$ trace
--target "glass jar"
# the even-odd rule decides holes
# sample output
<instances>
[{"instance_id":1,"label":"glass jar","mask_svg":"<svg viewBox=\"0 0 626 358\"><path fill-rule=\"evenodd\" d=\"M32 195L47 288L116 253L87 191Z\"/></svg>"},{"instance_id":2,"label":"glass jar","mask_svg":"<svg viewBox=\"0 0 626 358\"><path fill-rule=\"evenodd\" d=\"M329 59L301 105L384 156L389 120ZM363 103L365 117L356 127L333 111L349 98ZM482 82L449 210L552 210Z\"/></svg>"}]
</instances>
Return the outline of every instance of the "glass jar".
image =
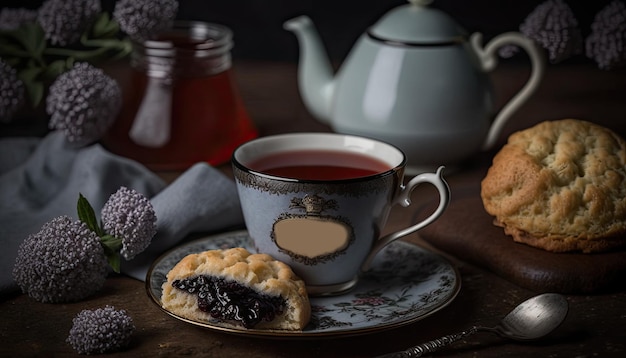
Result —
<instances>
[{"instance_id":1,"label":"glass jar","mask_svg":"<svg viewBox=\"0 0 626 358\"><path fill-rule=\"evenodd\" d=\"M124 90L124 103L120 114L103 140L103 145L112 152L139 161L152 170L183 170L198 162L207 162L212 165L219 165L229 161L233 150L242 143L256 137L257 133L244 108L233 78L230 51L233 45L231 29L220 25L201 22L177 22L172 30L162 34L155 39L136 44L131 55L132 76Z\"/></svg>"}]
</instances>

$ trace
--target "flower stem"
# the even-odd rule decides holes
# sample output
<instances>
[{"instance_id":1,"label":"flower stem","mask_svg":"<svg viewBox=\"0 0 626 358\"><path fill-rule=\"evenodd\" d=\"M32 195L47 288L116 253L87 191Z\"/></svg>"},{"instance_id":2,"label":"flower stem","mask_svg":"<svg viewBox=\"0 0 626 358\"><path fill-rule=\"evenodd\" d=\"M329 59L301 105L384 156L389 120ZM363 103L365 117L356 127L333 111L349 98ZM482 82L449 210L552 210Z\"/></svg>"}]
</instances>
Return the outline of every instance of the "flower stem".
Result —
<instances>
[{"instance_id":1,"label":"flower stem","mask_svg":"<svg viewBox=\"0 0 626 358\"><path fill-rule=\"evenodd\" d=\"M130 42L117 41L113 42L109 41L102 41L103 47L101 47L89 50L77 50L62 48L48 48L44 49L43 54L49 56L70 57L80 61L91 61L99 58L112 51L119 52L112 58L121 58L127 55L131 51Z\"/></svg>"}]
</instances>

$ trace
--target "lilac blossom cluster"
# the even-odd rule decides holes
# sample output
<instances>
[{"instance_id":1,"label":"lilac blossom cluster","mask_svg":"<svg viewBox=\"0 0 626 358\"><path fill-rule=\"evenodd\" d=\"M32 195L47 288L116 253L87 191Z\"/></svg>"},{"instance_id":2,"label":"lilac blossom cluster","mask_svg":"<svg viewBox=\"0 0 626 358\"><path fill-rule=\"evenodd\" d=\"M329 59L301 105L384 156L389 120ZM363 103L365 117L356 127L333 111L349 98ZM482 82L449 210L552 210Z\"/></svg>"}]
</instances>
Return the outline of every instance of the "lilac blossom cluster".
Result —
<instances>
[{"instance_id":1,"label":"lilac blossom cluster","mask_svg":"<svg viewBox=\"0 0 626 358\"><path fill-rule=\"evenodd\" d=\"M64 131L66 137L69 142L81 144L88 144L101 138L113 122L121 107L122 101L121 90L116 81L105 74L102 70L87 63L76 63L72 69L60 75L50 86L46 104L47 113L51 116L49 122L49 128Z\"/></svg>"},{"instance_id":2,"label":"lilac blossom cluster","mask_svg":"<svg viewBox=\"0 0 626 358\"><path fill-rule=\"evenodd\" d=\"M10 122L16 111L20 108L24 101L24 86L21 80L17 76L16 70L1 59L0 60L0 122L6 123Z\"/></svg>"},{"instance_id":3,"label":"lilac blossom cluster","mask_svg":"<svg viewBox=\"0 0 626 358\"><path fill-rule=\"evenodd\" d=\"M147 248L156 232L156 216L153 207L146 197L135 191L122 186L118 191L111 195L103 207L101 215L104 231L108 234L118 238L122 240L122 247L120 253L126 260L130 260Z\"/></svg>"},{"instance_id":4,"label":"lilac blossom cluster","mask_svg":"<svg viewBox=\"0 0 626 358\"><path fill-rule=\"evenodd\" d=\"M83 223L65 216L61 216L48 222L41 227L40 231L27 237L19 247L15 264L12 273L15 281L23 292L39 302L50 303L58 303L80 301L93 294L102 288L108 273L108 267L104 252L97 235Z\"/></svg>"},{"instance_id":5,"label":"lilac blossom cluster","mask_svg":"<svg viewBox=\"0 0 626 358\"><path fill-rule=\"evenodd\" d=\"M571 7L563 0L547 0L536 7L526 18L519 28L520 32L533 40L547 51L548 57L551 63L559 63L584 52L587 57L595 61L600 69L608 70L613 69L626 65L626 7L622 0L614 0L597 13L591 26L591 32L584 41L579 24ZM502 47L499 51L500 56L507 58L512 56L518 52L519 48L511 45Z\"/></svg>"},{"instance_id":6,"label":"lilac blossom cluster","mask_svg":"<svg viewBox=\"0 0 626 358\"><path fill-rule=\"evenodd\" d=\"M63 130L71 142L88 143L101 138L103 129L119 109L119 96L112 86L90 75L94 71L85 67L75 68L77 62L96 63L105 59L126 57L132 49L132 40L141 41L157 35L161 31L171 27L178 10L178 0L118 0L110 14L103 11L101 0L46 0L35 10L24 8L0 8L0 73L1 77L0 86L0 122L7 123L15 120L17 111L27 103L36 108L44 98L46 87L67 71L78 72L58 84L59 88L51 91L53 98L48 100L48 113L53 116L50 128ZM95 79L97 86L86 95L79 94L92 86ZM67 96L61 93L65 90L73 92ZM25 91L19 91L20 85Z\"/></svg>"},{"instance_id":7,"label":"lilac blossom cluster","mask_svg":"<svg viewBox=\"0 0 626 358\"><path fill-rule=\"evenodd\" d=\"M73 320L73 325L66 340L79 354L100 354L118 351L126 347L130 343L132 335L136 328L132 319L125 310L116 310L115 307L107 305L103 308L99 308L94 310L84 310L77 314Z\"/></svg>"},{"instance_id":8,"label":"lilac blossom cluster","mask_svg":"<svg viewBox=\"0 0 626 358\"><path fill-rule=\"evenodd\" d=\"M154 34L171 27L175 16L178 10L178 2L175 0L119 0L116 4L113 14L113 18L120 24L120 28L132 39L136 41L143 41L150 38Z\"/></svg>"},{"instance_id":9,"label":"lilac blossom cluster","mask_svg":"<svg viewBox=\"0 0 626 358\"><path fill-rule=\"evenodd\" d=\"M626 6L622 1L616 0L607 5L604 9L597 13L591 26L592 32L586 40L586 55L590 58L594 59L601 69L612 69L626 65Z\"/></svg>"},{"instance_id":10,"label":"lilac blossom cluster","mask_svg":"<svg viewBox=\"0 0 626 358\"><path fill-rule=\"evenodd\" d=\"M156 217L151 203L145 196L131 189L122 187L111 196L102 209L102 225L98 225L94 210L81 194L78 203L79 220L73 220L67 216L57 217L44 224L37 233L29 235L20 245L12 272L13 278L22 291L37 301L49 303L57 303L81 301L100 290L103 286L111 266L115 271L119 271L119 255L129 260L147 248L156 232Z\"/></svg>"},{"instance_id":11,"label":"lilac blossom cluster","mask_svg":"<svg viewBox=\"0 0 626 358\"><path fill-rule=\"evenodd\" d=\"M81 35L95 19L101 11L101 7L100 0L47 0L42 4L37 13L37 18L38 22L44 31L46 37L52 45L66 46L78 41Z\"/></svg>"}]
</instances>

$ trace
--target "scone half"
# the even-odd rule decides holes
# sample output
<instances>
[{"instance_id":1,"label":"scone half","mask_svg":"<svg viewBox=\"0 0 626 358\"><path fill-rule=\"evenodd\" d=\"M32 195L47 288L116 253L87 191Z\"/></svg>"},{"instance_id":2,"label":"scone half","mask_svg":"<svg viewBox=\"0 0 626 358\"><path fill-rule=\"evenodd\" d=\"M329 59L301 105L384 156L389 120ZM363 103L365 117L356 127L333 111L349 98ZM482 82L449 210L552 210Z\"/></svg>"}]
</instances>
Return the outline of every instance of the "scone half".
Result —
<instances>
[{"instance_id":1,"label":"scone half","mask_svg":"<svg viewBox=\"0 0 626 358\"><path fill-rule=\"evenodd\" d=\"M532 127L512 134L501 150L495 155L492 165L481 183L481 196L485 210L495 218L494 223L503 227L506 234L510 235L517 241L552 252L580 251L584 253L602 252L626 246L626 141L609 129L590 122L572 119L542 122Z\"/></svg>"},{"instance_id":2,"label":"scone half","mask_svg":"<svg viewBox=\"0 0 626 358\"><path fill-rule=\"evenodd\" d=\"M302 330L310 320L311 309L304 282L296 276L288 265L264 254L252 254L244 248L233 248L224 250L211 250L186 256L173 267L167 275L167 281L163 283L161 302L163 308L178 316L195 321L206 322L221 321L238 327L259 329Z\"/></svg>"}]
</instances>

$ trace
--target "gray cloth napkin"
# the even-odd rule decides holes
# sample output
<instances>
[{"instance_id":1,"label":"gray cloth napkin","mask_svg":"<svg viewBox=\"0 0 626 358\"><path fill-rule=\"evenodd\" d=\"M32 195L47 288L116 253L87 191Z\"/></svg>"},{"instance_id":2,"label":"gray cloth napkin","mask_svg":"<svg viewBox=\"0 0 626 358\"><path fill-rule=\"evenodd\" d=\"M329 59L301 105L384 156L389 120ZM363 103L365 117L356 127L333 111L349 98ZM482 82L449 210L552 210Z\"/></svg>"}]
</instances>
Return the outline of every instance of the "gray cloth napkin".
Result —
<instances>
[{"instance_id":1,"label":"gray cloth napkin","mask_svg":"<svg viewBox=\"0 0 626 358\"><path fill-rule=\"evenodd\" d=\"M8 138L0 139L0 245L0 294L16 289L12 276L12 270L19 245L30 234L37 232L45 222L64 214L77 219L76 206L79 192L87 198L98 215L108 197L122 186L134 189L151 199L157 218L157 233L148 249L131 261L123 262L122 271L142 281L153 259L166 250L174 246L191 232L214 231L241 225L243 220L234 183L220 172L206 164L197 164L185 172L168 186L156 175L139 163L110 153L97 144L82 148L72 147L60 132L53 132L42 139Z\"/></svg>"}]
</instances>

